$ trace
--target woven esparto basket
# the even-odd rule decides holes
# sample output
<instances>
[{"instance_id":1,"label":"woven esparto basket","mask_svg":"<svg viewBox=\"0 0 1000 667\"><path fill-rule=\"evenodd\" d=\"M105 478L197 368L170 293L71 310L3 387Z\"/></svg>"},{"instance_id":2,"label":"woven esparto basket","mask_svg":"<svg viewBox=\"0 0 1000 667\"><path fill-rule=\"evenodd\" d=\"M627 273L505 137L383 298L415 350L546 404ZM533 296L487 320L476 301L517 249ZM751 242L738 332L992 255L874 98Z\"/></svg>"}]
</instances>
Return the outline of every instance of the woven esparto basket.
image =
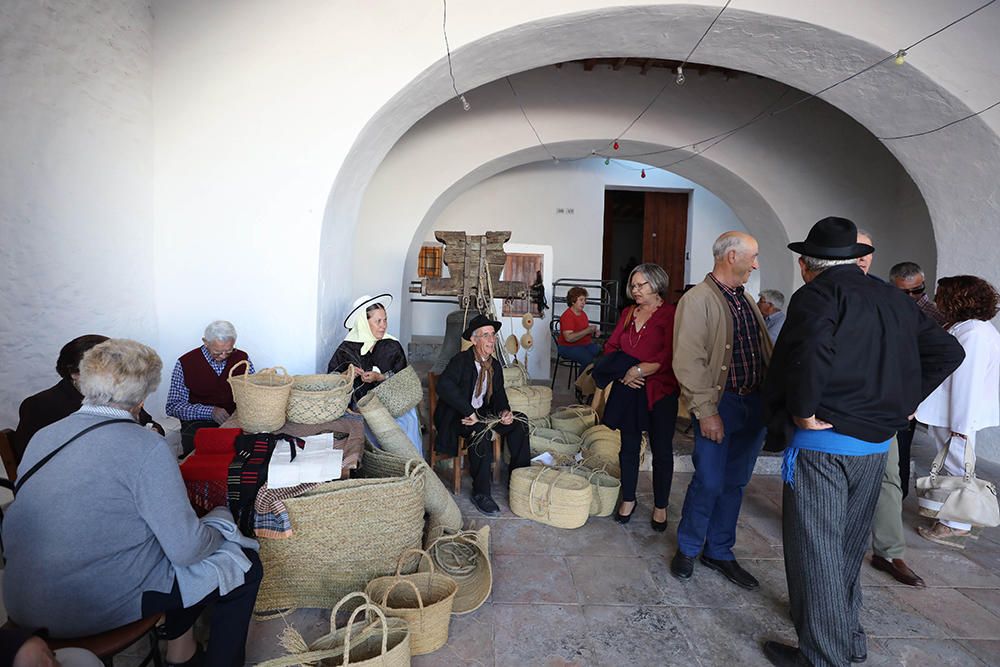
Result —
<instances>
[{"instance_id":1,"label":"woven esparto basket","mask_svg":"<svg viewBox=\"0 0 1000 667\"><path fill-rule=\"evenodd\" d=\"M584 458L583 463L593 469L605 469L611 476L620 479L621 473L619 458L621 443L620 433L603 425L598 425L589 429L584 433L581 451Z\"/></svg>"},{"instance_id":2,"label":"woven esparto basket","mask_svg":"<svg viewBox=\"0 0 1000 667\"><path fill-rule=\"evenodd\" d=\"M281 428L286 420L286 410L293 379L283 367L266 368L252 375L248 373L249 367L249 360L243 360L233 365L228 376L242 429L250 433L272 432ZM239 367L245 367L244 374L233 375Z\"/></svg>"},{"instance_id":3,"label":"woven esparto basket","mask_svg":"<svg viewBox=\"0 0 1000 667\"><path fill-rule=\"evenodd\" d=\"M423 397L423 389L418 375L412 366L406 366L400 371L395 373L376 387L373 391L394 418L400 417L419 404Z\"/></svg>"},{"instance_id":4,"label":"woven esparto basket","mask_svg":"<svg viewBox=\"0 0 1000 667\"><path fill-rule=\"evenodd\" d=\"M509 502L511 510L519 516L557 527L573 529L583 526L589 517L592 494L591 484L585 479L571 473L566 469L558 469L534 465L529 467L519 468L511 472Z\"/></svg>"},{"instance_id":5,"label":"woven esparto basket","mask_svg":"<svg viewBox=\"0 0 1000 667\"><path fill-rule=\"evenodd\" d=\"M398 618L389 618L362 593L357 592L346 595L333 607L330 619L330 632L309 645L294 628L287 626L280 636L280 644L289 650L289 654L257 664L257 667L288 667L299 665L338 665L362 667L408 667L411 662L410 632L406 622ZM349 600L356 597L363 599L364 603L354 609L345 628L336 628L336 616L342 605ZM363 622L355 624L357 617L363 611L365 615Z\"/></svg>"},{"instance_id":6,"label":"woven esparto basket","mask_svg":"<svg viewBox=\"0 0 1000 667\"><path fill-rule=\"evenodd\" d=\"M345 412L349 402L353 386L354 367L350 365L344 373L304 375L295 375L290 394L286 411L288 421L301 424L319 424L339 419Z\"/></svg>"},{"instance_id":7,"label":"woven esparto basket","mask_svg":"<svg viewBox=\"0 0 1000 667\"><path fill-rule=\"evenodd\" d=\"M598 423L596 411L588 405L570 405L554 410L550 415L550 421L553 429L570 432L576 435L582 435L585 431Z\"/></svg>"},{"instance_id":8,"label":"woven esparto basket","mask_svg":"<svg viewBox=\"0 0 1000 667\"><path fill-rule=\"evenodd\" d=\"M548 416L538 418L534 419L529 419L529 430L532 428L551 428L551 424L550 420Z\"/></svg>"},{"instance_id":9,"label":"woven esparto basket","mask_svg":"<svg viewBox=\"0 0 1000 667\"><path fill-rule=\"evenodd\" d=\"M582 440L579 436L570 432L547 428L530 428L529 444L531 456L534 457L546 451L555 454L573 457L580 451Z\"/></svg>"},{"instance_id":10,"label":"woven esparto basket","mask_svg":"<svg viewBox=\"0 0 1000 667\"><path fill-rule=\"evenodd\" d=\"M437 568L456 582L458 589L454 600L452 613L457 615L469 613L477 609L489 598L492 588L493 577L489 553L489 542L490 526L484 526L478 530L452 531L442 528L429 530L427 550ZM422 571L429 567L422 558L418 569Z\"/></svg>"},{"instance_id":11,"label":"woven esparto basket","mask_svg":"<svg viewBox=\"0 0 1000 667\"><path fill-rule=\"evenodd\" d=\"M590 509L590 516L608 516L615 510L621 486L621 481L602 469L594 470L584 466L577 466L572 469L573 474L587 478L592 487L592 498Z\"/></svg>"},{"instance_id":12,"label":"woven esparto basket","mask_svg":"<svg viewBox=\"0 0 1000 667\"><path fill-rule=\"evenodd\" d=\"M530 420L543 418L548 416L551 408L552 396L552 390L548 387L531 385L506 389L511 411L522 412Z\"/></svg>"},{"instance_id":13,"label":"woven esparto basket","mask_svg":"<svg viewBox=\"0 0 1000 667\"><path fill-rule=\"evenodd\" d=\"M259 612L294 607L329 608L346 593L361 590L373 577L389 575L394 572L398 555L406 549L420 546L424 528L424 469L414 462L407 462L405 477L341 480L319 485L300 496L283 500L293 526L293 535L285 539L260 538L260 555L264 568L264 576L254 609Z\"/></svg>"},{"instance_id":14,"label":"woven esparto basket","mask_svg":"<svg viewBox=\"0 0 1000 667\"><path fill-rule=\"evenodd\" d=\"M526 370L520 363L515 363L503 370L504 387L508 390L512 388L527 386L529 379Z\"/></svg>"},{"instance_id":15,"label":"woven esparto basket","mask_svg":"<svg viewBox=\"0 0 1000 667\"><path fill-rule=\"evenodd\" d=\"M366 593L388 616L405 619L410 629L411 655L420 655L434 652L448 642L448 633L453 604L458 585L451 577L436 572L430 555L425 551L418 549L409 549L400 555L395 576L380 577L373 580L366 586ZM403 559L411 553L420 553L422 562L426 559L429 569L425 572L406 575L399 574Z\"/></svg>"}]
</instances>

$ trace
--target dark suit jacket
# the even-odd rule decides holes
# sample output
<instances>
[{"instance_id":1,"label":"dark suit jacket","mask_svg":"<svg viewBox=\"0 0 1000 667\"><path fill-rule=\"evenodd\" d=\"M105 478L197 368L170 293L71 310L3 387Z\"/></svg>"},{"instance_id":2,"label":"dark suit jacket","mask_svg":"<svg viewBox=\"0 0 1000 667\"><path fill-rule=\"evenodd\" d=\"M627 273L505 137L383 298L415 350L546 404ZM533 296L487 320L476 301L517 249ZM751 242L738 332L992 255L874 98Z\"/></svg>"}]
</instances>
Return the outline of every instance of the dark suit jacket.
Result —
<instances>
[{"instance_id":1,"label":"dark suit jacket","mask_svg":"<svg viewBox=\"0 0 1000 667\"><path fill-rule=\"evenodd\" d=\"M765 382L764 393L768 427L772 437L768 448L775 449L774 434L787 426L791 416L806 417L813 415L832 424L837 432L870 442L882 442L909 425L907 418L927 395L960 365L965 355L959 342L920 311L912 299L893 286L868 278L856 265L840 265L828 269L794 293L790 301L785 325L777 342Z\"/></svg>"},{"instance_id":2,"label":"dark suit jacket","mask_svg":"<svg viewBox=\"0 0 1000 667\"><path fill-rule=\"evenodd\" d=\"M438 401L434 417L434 422L437 433L435 445L436 450L444 454L454 455L457 451L457 442L462 419L475 412L471 404L471 400L478 375L475 364L475 349L471 348L454 356L449 362L437 382ZM493 414L497 415L510 408L504 385L502 368L498 360L491 358L493 366L493 392L491 398L484 397L483 405L478 411L479 415Z\"/></svg>"}]
</instances>

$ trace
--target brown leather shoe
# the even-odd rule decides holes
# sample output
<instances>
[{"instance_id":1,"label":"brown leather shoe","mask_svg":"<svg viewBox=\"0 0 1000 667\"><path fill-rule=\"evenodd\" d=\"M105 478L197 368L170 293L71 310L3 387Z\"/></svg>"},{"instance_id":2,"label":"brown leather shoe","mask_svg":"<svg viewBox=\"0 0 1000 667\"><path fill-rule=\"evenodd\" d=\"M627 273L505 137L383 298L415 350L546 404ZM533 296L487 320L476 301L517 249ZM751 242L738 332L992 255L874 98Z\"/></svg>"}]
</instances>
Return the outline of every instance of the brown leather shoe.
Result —
<instances>
[{"instance_id":1,"label":"brown leather shoe","mask_svg":"<svg viewBox=\"0 0 1000 667\"><path fill-rule=\"evenodd\" d=\"M901 559L894 559L890 560L873 554L871 562L873 567L889 574L894 577L897 581L905 585L921 588L927 587L924 580L919 576Z\"/></svg>"}]
</instances>

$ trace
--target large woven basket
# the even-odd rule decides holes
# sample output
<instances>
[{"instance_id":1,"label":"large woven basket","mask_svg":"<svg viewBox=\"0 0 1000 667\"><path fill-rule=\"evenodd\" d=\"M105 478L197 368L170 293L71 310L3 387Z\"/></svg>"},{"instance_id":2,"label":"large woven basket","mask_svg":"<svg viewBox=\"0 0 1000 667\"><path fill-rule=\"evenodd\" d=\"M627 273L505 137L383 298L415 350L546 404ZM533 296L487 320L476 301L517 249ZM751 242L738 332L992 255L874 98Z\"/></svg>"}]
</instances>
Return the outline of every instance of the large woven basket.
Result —
<instances>
[{"instance_id":1,"label":"large woven basket","mask_svg":"<svg viewBox=\"0 0 1000 667\"><path fill-rule=\"evenodd\" d=\"M490 526L484 526L478 530L450 531L442 528L429 530L427 550L436 567L456 581L458 588L453 605L453 613L457 615L472 612L479 608L490 596L493 580L489 549ZM428 568L427 561L421 558L419 569L424 570Z\"/></svg>"},{"instance_id":2,"label":"large woven basket","mask_svg":"<svg viewBox=\"0 0 1000 667\"><path fill-rule=\"evenodd\" d=\"M621 475L619 456L621 445L620 433L603 425L597 425L587 430L583 435L583 441L581 449L584 464L593 469L604 469L613 477L620 479Z\"/></svg>"},{"instance_id":3,"label":"large woven basket","mask_svg":"<svg viewBox=\"0 0 1000 667\"><path fill-rule=\"evenodd\" d=\"M356 592L343 597L333 608L330 618L330 632L309 645L294 628L287 626L280 636L280 644L290 651L287 655L259 663L256 667L290 667L296 665L352 665L356 667L408 667L411 662L410 632L406 622L398 618L389 618L362 593ZM354 609L345 628L336 628L336 617L342 605L356 597L361 598L364 602ZM364 611L365 617L361 623L356 623L357 616Z\"/></svg>"},{"instance_id":4,"label":"large woven basket","mask_svg":"<svg viewBox=\"0 0 1000 667\"><path fill-rule=\"evenodd\" d=\"M519 468L511 472L509 502L511 510L519 516L557 527L571 529L583 526L589 517L592 494L591 484L585 479L570 472L564 468L559 469L533 465L529 467Z\"/></svg>"},{"instance_id":5,"label":"large woven basket","mask_svg":"<svg viewBox=\"0 0 1000 667\"><path fill-rule=\"evenodd\" d=\"M569 432L548 428L531 428L529 439L530 452L532 457L537 456L544 452L571 457L575 456L580 450L582 443L580 436Z\"/></svg>"},{"instance_id":6,"label":"large woven basket","mask_svg":"<svg viewBox=\"0 0 1000 667\"><path fill-rule=\"evenodd\" d=\"M424 528L424 469L410 462L405 477L342 480L319 485L302 495L284 500L293 529L292 537L284 539L260 539L260 554L265 574L257 597L255 610L259 612L294 607L329 608L346 593L360 590L374 577L393 574L398 556L406 549L420 546Z\"/></svg>"},{"instance_id":7,"label":"large woven basket","mask_svg":"<svg viewBox=\"0 0 1000 667\"><path fill-rule=\"evenodd\" d=\"M286 410L293 379L283 367L266 368L252 375L248 373L249 367L249 360L243 360L233 365L228 376L242 429L249 433L272 432L282 427L286 420ZM244 374L234 375L235 371L244 366Z\"/></svg>"},{"instance_id":8,"label":"large woven basket","mask_svg":"<svg viewBox=\"0 0 1000 667\"><path fill-rule=\"evenodd\" d=\"M319 424L339 419L345 412L349 402L353 386L354 367L350 365L344 373L304 375L295 375L288 401L286 413L288 421L303 424Z\"/></svg>"},{"instance_id":9,"label":"large woven basket","mask_svg":"<svg viewBox=\"0 0 1000 667\"><path fill-rule=\"evenodd\" d=\"M503 369L504 386L506 390L517 387L522 387L528 385L529 380L526 369L520 363L515 363L510 366Z\"/></svg>"},{"instance_id":10,"label":"large woven basket","mask_svg":"<svg viewBox=\"0 0 1000 667\"><path fill-rule=\"evenodd\" d=\"M530 420L543 418L548 416L551 408L552 398L552 390L548 387L531 385L506 389L511 411L522 412Z\"/></svg>"},{"instance_id":11,"label":"large woven basket","mask_svg":"<svg viewBox=\"0 0 1000 667\"><path fill-rule=\"evenodd\" d=\"M376 387L373 391L394 418L400 417L418 405L423 397L423 389L419 377L412 366L406 366L400 371L395 373Z\"/></svg>"},{"instance_id":12,"label":"large woven basket","mask_svg":"<svg viewBox=\"0 0 1000 667\"><path fill-rule=\"evenodd\" d=\"M432 560L427 552L419 549L410 549L400 555L395 576L380 577L373 580L366 586L366 594L390 617L403 618L410 628L410 646L412 656L432 653L447 643L450 619L458 584L450 577L436 572ZM428 564L428 571L403 576L400 571L404 558L411 553L418 553Z\"/></svg>"},{"instance_id":13,"label":"large woven basket","mask_svg":"<svg viewBox=\"0 0 1000 667\"><path fill-rule=\"evenodd\" d=\"M585 431L598 423L596 411L588 405L570 405L554 410L549 417L552 428L581 436Z\"/></svg>"},{"instance_id":14,"label":"large woven basket","mask_svg":"<svg viewBox=\"0 0 1000 667\"><path fill-rule=\"evenodd\" d=\"M621 486L621 481L602 469L594 470L584 466L577 466L572 469L573 474L586 478L592 487L592 496L590 511L590 516L609 516L616 508Z\"/></svg>"}]
</instances>

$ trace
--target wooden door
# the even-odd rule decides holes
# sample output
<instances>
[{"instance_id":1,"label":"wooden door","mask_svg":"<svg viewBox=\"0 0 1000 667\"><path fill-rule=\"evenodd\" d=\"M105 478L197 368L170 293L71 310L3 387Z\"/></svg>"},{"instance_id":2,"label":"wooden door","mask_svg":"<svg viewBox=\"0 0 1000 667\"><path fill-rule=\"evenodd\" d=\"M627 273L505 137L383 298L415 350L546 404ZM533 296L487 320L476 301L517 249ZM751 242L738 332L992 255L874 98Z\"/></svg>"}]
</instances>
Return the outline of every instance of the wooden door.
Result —
<instances>
[{"instance_id":1,"label":"wooden door","mask_svg":"<svg viewBox=\"0 0 1000 667\"><path fill-rule=\"evenodd\" d=\"M684 283L689 194L670 192L645 192L643 235L643 262L657 263L668 273L670 281L670 302L675 304L682 294Z\"/></svg>"}]
</instances>

